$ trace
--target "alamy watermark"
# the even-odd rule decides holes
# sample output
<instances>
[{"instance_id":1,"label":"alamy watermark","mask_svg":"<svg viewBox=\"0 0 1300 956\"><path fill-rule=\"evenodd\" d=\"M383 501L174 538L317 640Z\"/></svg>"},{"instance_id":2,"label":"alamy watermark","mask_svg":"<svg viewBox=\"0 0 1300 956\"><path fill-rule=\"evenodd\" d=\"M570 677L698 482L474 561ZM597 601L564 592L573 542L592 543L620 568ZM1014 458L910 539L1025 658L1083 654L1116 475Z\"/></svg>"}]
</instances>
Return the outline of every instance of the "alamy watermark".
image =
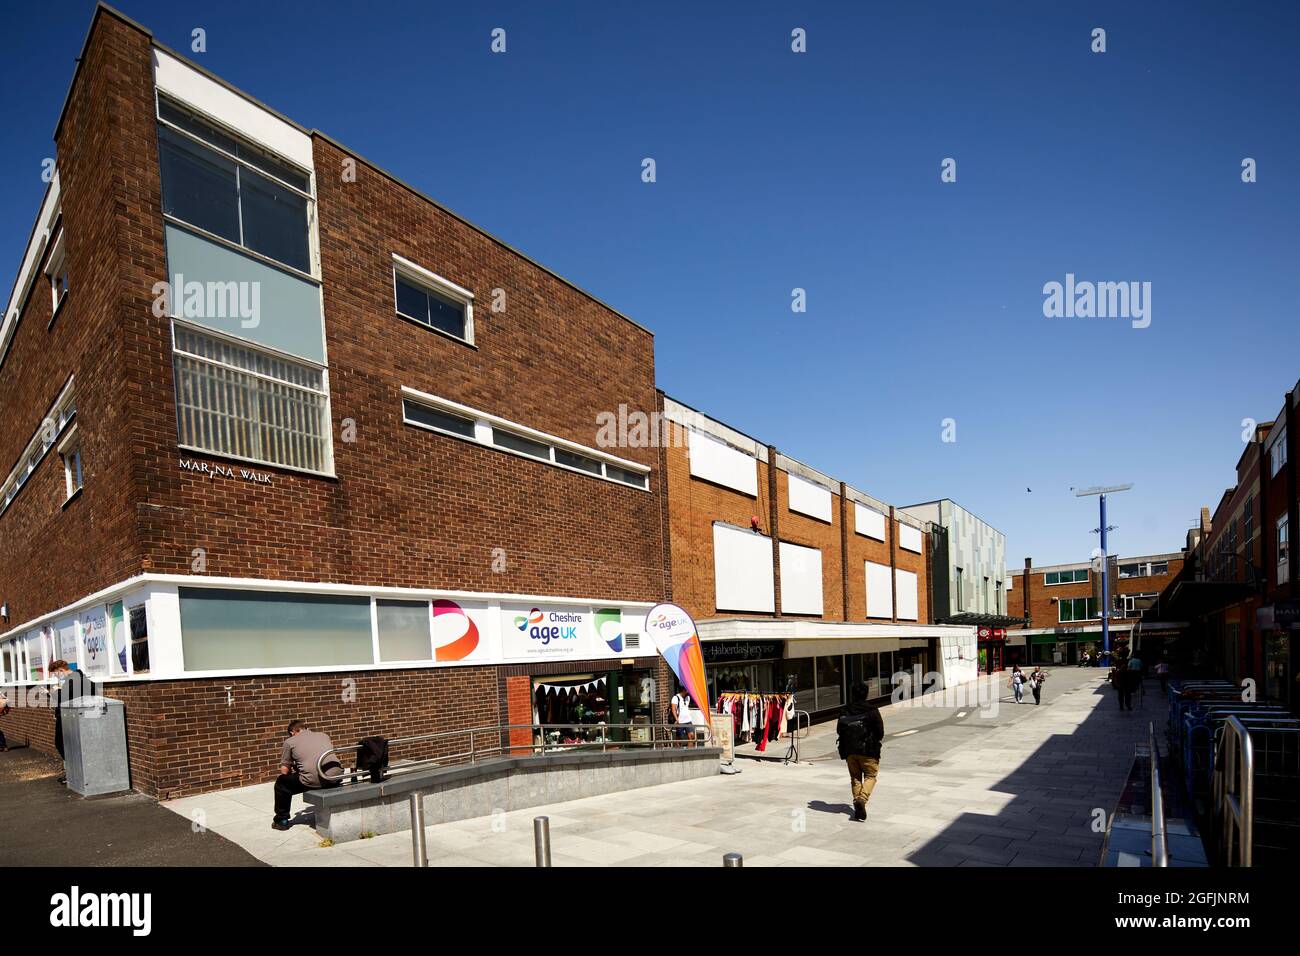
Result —
<instances>
[{"instance_id":1,"label":"alamy watermark","mask_svg":"<svg viewBox=\"0 0 1300 956\"><path fill-rule=\"evenodd\" d=\"M1043 285L1044 302L1043 313L1048 318L1072 317L1087 318L1129 318L1133 328L1147 328L1151 322L1151 309L1152 283L1148 281L1095 282L1089 281L1076 281L1074 273L1066 273L1065 282L1049 281Z\"/></svg>"},{"instance_id":2,"label":"alamy watermark","mask_svg":"<svg viewBox=\"0 0 1300 956\"><path fill-rule=\"evenodd\" d=\"M242 328L257 328L260 324L261 283L257 281L186 281L182 273L177 273L173 282L159 281L151 288L154 296L153 314L160 318L170 315L182 318L201 319L238 319Z\"/></svg>"}]
</instances>

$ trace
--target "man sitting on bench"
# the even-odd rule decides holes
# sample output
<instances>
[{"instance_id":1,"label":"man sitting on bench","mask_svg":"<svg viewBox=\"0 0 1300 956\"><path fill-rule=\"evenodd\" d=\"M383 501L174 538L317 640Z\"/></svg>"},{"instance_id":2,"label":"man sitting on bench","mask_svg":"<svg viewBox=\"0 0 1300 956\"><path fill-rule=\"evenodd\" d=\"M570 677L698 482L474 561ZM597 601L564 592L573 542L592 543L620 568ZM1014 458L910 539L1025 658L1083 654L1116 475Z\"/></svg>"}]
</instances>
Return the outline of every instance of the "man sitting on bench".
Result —
<instances>
[{"instance_id":1,"label":"man sitting on bench","mask_svg":"<svg viewBox=\"0 0 1300 956\"><path fill-rule=\"evenodd\" d=\"M292 796L313 789L336 785L342 772L342 765L332 757L324 764L325 780L317 772L318 761L322 755L334 748L329 735L308 729L304 720L296 719L289 723L287 730L288 736L283 744L279 777L274 786L275 802L273 829L284 831L290 829L289 816Z\"/></svg>"}]
</instances>

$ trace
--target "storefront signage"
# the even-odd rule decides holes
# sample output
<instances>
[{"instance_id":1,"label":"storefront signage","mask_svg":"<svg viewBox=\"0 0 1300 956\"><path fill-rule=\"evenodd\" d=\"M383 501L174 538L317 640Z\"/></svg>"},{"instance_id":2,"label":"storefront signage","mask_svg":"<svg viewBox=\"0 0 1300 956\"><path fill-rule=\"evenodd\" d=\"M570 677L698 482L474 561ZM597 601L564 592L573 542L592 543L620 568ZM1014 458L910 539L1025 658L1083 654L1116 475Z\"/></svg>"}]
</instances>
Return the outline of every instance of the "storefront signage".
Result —
<instances>
[{"instance_id":1,"label":"storefront signage","mask_svg":"<svg viewBox=\"0 0 1300 956\"><path fill-rule=\"evenodd\" d=\"M1287 629L1300 623L1300 601L1291 600L1277 602L1272 605L1259 608L1256 613L1258 627L1263 630L1274 629Z\"/></svg>"},{"instance_id":2,"label":"storefront signage","mask_svg":"<svg viewBox=\"0 0 1300 956\"><path fill-rule=\"evenodd\" d=\"M206 476L210 479L224 478L229 479L237 479L256 484L267 485L272 485L272 474L245 468L235 468L217 463L210 463L188 458L179 458L179 468L183 470Z\"/></svg>"},{"instance_id":3,"label":"storefront signage","mask_svg":"<svg viewBox=\"0 0 1300 956\"><path fill-rule=\"evenodd\" d=\"M503 605L501 609L500 626L504 659L521 661L538 660L607 658L620 657L624 652L621 614L617 609L548 605Z\"/></svg>"},{"instance_id":4,"label":"storefront signage","mask_svg":"<svg viewBox=\"0 0 1300 956\"><path fill-rule=\"evenodd\" d=\"M702 643L703 657L706 663L711 664L722 662L738 662L776 659L782 657L782 644L778 641L720 641Z\"/></svg>"},{"instance_id":5,"label":"storefront signage","mask_svg":"<svg viewBox=\"0 0 1300 956\"><path fill-rule=\"evenodd\" d=\"M978 630L978 638L980 642L997 641L1005 641L1006 637L1006 628L998 628L980 627Z\"/></svg>"}]
</instances>

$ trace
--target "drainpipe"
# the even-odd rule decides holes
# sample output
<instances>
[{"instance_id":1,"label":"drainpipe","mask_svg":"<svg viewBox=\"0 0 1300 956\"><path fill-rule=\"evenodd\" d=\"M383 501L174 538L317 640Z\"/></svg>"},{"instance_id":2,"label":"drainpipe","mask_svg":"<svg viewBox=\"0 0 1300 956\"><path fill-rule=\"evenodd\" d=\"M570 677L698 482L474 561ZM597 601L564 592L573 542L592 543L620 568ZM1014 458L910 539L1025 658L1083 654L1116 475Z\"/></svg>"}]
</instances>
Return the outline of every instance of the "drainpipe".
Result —
<instances>
[{"instance_id":1,"label":"drainpipe","mask_svg":"<svg viewBox=\"0 0 1300 956\"><path fill-rule=\"evenodd\" d=\"M839 485L840 501L841 553L840 557L842 594L842 619L846 622L850 621L849 614L848 557L848 532L847 485L842 480Z\"/></svg>"}]
</instances>

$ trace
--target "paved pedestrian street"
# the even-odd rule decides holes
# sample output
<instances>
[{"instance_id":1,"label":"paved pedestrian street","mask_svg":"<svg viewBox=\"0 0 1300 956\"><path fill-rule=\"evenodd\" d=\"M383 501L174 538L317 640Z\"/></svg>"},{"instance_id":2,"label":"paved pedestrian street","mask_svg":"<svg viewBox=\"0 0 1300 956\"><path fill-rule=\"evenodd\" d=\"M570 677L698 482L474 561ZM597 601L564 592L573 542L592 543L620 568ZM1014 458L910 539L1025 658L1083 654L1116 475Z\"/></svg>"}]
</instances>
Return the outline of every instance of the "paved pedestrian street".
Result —
<instances>
[{"instance_id":1,"label":"paved pedestrian street","mask_svg":"<svg viewBox=\"0 0 1300 956\"><path fill-rule=\"evenodd\" d=\"M879 780L864 824L852 820L847 770L834 753L834 724L819 725L802 744L799 764L738 759L739 774L704 778L427 827L429 865L533 865L533 816L550 817L553 865L720 866L724 852L742 852L745 866L1096 866L1103 837L1095 820L1113 809L1132 762L1134 748L1154 719L1158 732L1165 715L1159 696L1150 692L1135 712L1122 712L1100 671L1065 667L1053 669L1041 705L1013 703L1003 674L981 680L997 697L996 706L929 706L930 701L911 701L882 709L887 731ZM271 786L267 785L173 800L168 806L238 844L263 861L276 865L411 866L411 837L403 831L325 848L307 824L281 834L270 829Z\"/></svg>"}]
</instances>

